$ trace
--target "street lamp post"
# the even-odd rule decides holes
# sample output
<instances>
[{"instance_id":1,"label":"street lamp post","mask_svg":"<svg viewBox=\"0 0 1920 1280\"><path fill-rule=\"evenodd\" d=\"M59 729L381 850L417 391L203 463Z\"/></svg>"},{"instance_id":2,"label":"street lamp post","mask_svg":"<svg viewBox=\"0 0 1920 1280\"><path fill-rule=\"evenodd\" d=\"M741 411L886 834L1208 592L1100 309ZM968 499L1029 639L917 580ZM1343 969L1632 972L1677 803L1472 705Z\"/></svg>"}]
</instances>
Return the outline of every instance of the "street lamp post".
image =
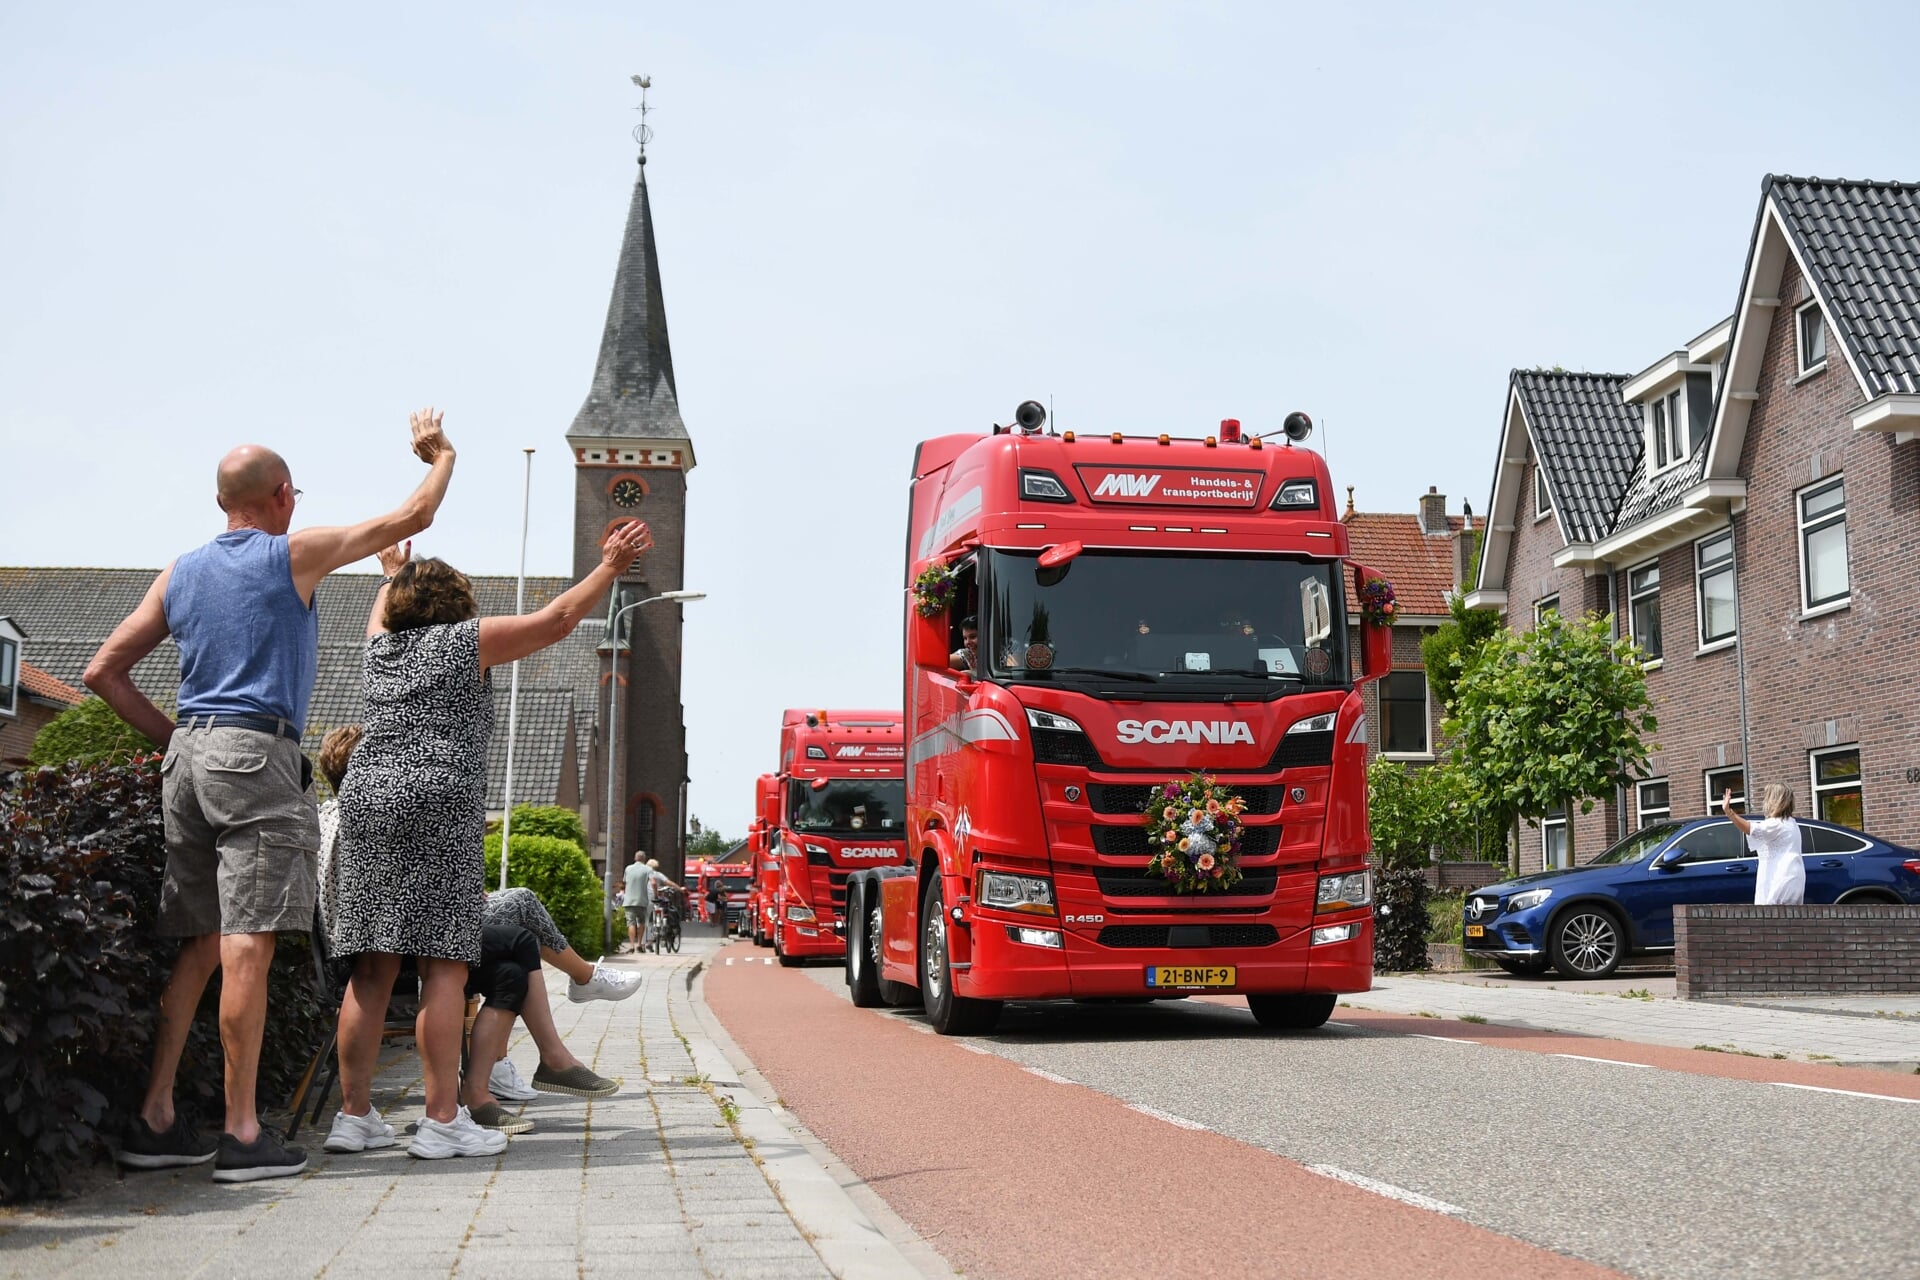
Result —
<instances>
[{"instance_id":1,"label":"street lamp post","mask_svg":"<svg viewBox=\"0 0 1920 1280\"><path fill-rule=\"evenodd\" d=\"M610 951L613 946L613 887L615 844L614 784L616 775L617 743L618 662L620 651L620 624L625 615L643 605L661 600L688 602L705 598L705 593L681 590L660 593L632 603L612 612L607 639L610 645L609 709L606 745L608 759L605 810L602 820L606 835L606 848L603 870L603 947ZM612 591L619 591L617 582Z\"/></svg>"}]
</instances>

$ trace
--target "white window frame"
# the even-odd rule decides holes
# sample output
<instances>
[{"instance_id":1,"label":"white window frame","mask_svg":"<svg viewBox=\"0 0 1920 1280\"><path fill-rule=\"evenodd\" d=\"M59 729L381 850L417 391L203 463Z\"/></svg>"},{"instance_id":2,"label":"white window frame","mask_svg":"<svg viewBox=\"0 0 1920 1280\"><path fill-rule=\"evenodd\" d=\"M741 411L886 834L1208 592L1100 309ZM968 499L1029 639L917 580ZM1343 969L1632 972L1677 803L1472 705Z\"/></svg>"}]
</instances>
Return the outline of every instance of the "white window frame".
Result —
<instances>
[{"instance_id":1,"label":"white window frame","mask_svg":"<svg viewBox=\"0 0 1920 1280\"><path fill-rule=\"evenodd\" d=\"M1725 766L1703 771L1703 787L1705 794L1707 816L1723 816L1724 812L1720 804L1720 791L1724 783L1716 783L1715 778L1737 773L1740 777L1740 785L1733 790L1735 803L1744 809L1746 802L1746 780L1744 766Z\"/></svg>"},{"instance_id":2,"label":"white window frame","mask_svg":"<svg viewBox=\"0 0 1920 1280\"><path fill-rule=\"evenodd\" d=\"M1648 475L1659 474L1685 462L1691 453L1687 448L1687 416L1685 388L1684 384L1648 401L1646 406Z\"/></svg>"},{"instance_id":3,"label":"white window frame","mask_svg":"<svg viewBox=\"0 0 1920 1280\"><path fill-rule=\"evenodd\" d=\"M1812 816L1833 825L1846 826L1836 819L1828 818L1821 803L1825 796L1844 791L1858 791L1861 799L1861 830L1865 830L1864 775L1864 761L1860 746L1857 742L1808 751ZM1842 754L1855 755L1858 772L1856 779L1852 782L1822 785L1819 781L1819 763L1822 758Z\"/></svg>"},{"instance_id":4,"label":"white window frame","mask_svg":"<svg viewBox=\"0 0 1920 1280\"><path fill-rule=\"evenodd\" d=\"M1557 592L1550 595L1542 597L1534 602L1534 624L1536 628L1540 626L1546 612L1549 608L1556 613L1560 613L1560 594Z\"/></svg>"},{"instance_id":5,"label":"white window frame","mask_svg":"<svg viewBox=\"0 0 1920 1280\"><path fill-rule=\"evenodd\" d=\"M1560 869L1563 865L1570 868L1572 864L1570 856L1564 865L1551 856L1551 831L1556 828L1564 833L1568 830L1570 819L1565 813L1555 816L1543 816L1539 823L1542 846L1542 871Z\"/></svg>"},{"instance_id":6,"label":"white window frame","mask_svg":"<svg viewBox=\"0 0 1920 1280\"><path fill-rule=\"evenodd\" d=\"M1817 298L1803 304L1795 310L1794 335L1798 376L1804 378L1822 371L1827 367L1830 341L1832 336ZM1811 364L1807 359L1807 317L1810 313L1819 320L1822 351L1819 359Z\"/></svg>"},{"instance_id":7,"label":"white window frame","mask_svg":"<svg viewBox=\"0 0 1920 1280\"><path fill-rule=\"evenodd\" d=\"M1385 679L1381 680L1380 696L1377 700L1381 719L1380 732L1381 755L1389 759L1412 761L1428 761L1433 759L1432 690L1424 668L1404 667L1390 667L1385 676L1404 673L1417 674L1421 676L1423 693L1421 714L1422 738L1426 748L1418 752L1394 752L1386 750L1392 725L1387 712L1387 699L1385 695Z\"/></svg>"},{"instance_id":8,"label":"white window frame","mask_svg":"<svg viewBox=\"0 0 1920 1280\"><path fill-rule=\"evenodd\" d=\"M1660 567L1660 561L1658 556L1630 567L1626 571L1626 593L1629 637L1639 643L1640 637L1634 624L1634 606L1637 601L1652 597L1656 614L1664 623L1660 605L1661 585L1657 578L1651 593L1643 592L1636 596L1632 585L1634 574L1652 567L1658 574ZM1664 664L1664 628L1662 624L1660 640L1661 653L1651 655L1645 665L1646 669L1655 669Z\"/></svg>"},{"instance_id":9,"label":"white window frame","mask_svg":"<svg viewBox=\"0 0 1920 1280\"><path fill-rule=\"evenodd\" d=\"M1671 817L1671 787L1669 777L1659 777L1640 780L1636 784L1636 814L1639 828L1647 827L1650 819L1656 821L1665 820ZM1645 801L1645 789L1652 786L1665 786L1667 790L1667 803L1663 806L1649 808Z\"/></svg>"},{"instance_id":10,"label":"white window frame","mask_svg":"<svg viewBox=\"0 0 1920 1280\"><path fill-rule=\"evenodd\" d=\"M11 685L4 686L4 703L0 703L0 715L11 717L17 716L22 662L19 643L5 635L0 635L0 676L4 675L10 662L12 669Z\"/></svg>"},{"instance_id":11,"label":"white window frame","mask_svg":"<svg viewBox=\"0 0 1920 1280\"><path fill-rule=\"evenodd\" d=\"M1547 484L1543 465L1536 458L1534 477L1535 523L1545 519L1552 515L1553 509L1550 492Z\"/></svg>"},{"instance_id":12,"label":"white window frame","mask_svg":"<svg viewBox=\"0 0 1920 1280\"><path fill-rule=\"evenodd\" d=\"M1732 530L1730 526L1722 530L1697 540L1693 544L1696 584L1696 627L1697 651L1701 653L1711 652L1738 643L1738 583L1735 565ZM1734 584L1735 625L1733 631L1724 636L1709 638L1705 631L1707 613L1705 587L1707 578L1723 573L1728 574ZM1727 545L1726 560L1709 568L1702 565L1702 550L1705 544L1725 538Z\"/></svg>"},{"instance_id":13,"label":"white window frame","mask_svg":"<svg viewBox=\"0 0 1920 1280\"><path fill-rule=\"evenodd\" d=\"M1796 539L1800 568L1800 595L1803 618L1849 608L1851 600L1850 540L1846 536L1848 511L1843 472L1822 479L1795 491ZM1808 535L1836 523L1841 526L1847 579L1847 591L1843 595L1816 603L1811 599L1807 547ZM1836 512L1823 513L1810 523L1805 514L1806 501L1809 497L1836 485L1840 488L1841 502Z\"/></svg>"}]
</instances>

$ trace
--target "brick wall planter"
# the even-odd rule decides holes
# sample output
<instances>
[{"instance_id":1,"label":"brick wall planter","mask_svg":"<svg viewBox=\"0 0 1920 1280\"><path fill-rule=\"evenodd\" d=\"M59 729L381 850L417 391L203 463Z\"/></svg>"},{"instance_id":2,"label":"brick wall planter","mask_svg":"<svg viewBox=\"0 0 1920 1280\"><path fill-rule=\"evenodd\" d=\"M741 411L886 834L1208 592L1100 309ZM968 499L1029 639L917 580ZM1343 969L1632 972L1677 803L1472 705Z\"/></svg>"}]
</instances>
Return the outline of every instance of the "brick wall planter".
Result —
<instances>
[{"instance_id":1,"label":"brick wall planter","mask_svg":"<svg viewBox=\"0 0 1920 1280\"><path fill-rule=\"evenodd\" d=\"M1674 909L1677 996L1685 1000L1740 996L1920 993L1920 907L1884 905L1680 905Z\"/></svg>"}]
</instances>

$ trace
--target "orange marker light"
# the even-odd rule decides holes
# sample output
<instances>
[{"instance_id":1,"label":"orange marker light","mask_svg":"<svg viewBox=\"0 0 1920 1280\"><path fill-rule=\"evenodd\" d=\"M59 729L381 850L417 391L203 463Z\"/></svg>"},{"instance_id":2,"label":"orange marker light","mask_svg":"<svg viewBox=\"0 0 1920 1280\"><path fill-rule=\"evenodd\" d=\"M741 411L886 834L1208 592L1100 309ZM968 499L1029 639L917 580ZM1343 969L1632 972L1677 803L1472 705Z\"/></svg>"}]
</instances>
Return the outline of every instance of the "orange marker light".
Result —
<instances>
[{"instance_id":1,"label":"orange marker light","mask_svg":"<svg viewBox=\"0 0 1920 1280\"><path fill-rule=\"evenodd\" d=\"M1204 442L1206 447L1217 447L1217 441L1216 437L1211 435L1206 437Z\"/></svg>"},{"instance_id":2,"label":"orange marker light","mask_svg":"<svg viewBox=\"0 0 1920 1280\"><path fill-rule=\"evenodd\" d=\"M1161 433L1158 437L1158 444L1165 446L1170 444L1170 436L1166 433Z\"/></svg>"},{"instance_id":3,"label":"orange marker light","mask_svg":"<svg viewBox=\"0 0 1920 1280\"><path fill-rule=\"evenodd\" d=\"M1075 433L1070 430L1062 433L1062 438L1065 443L1070 444L1074 442L1075 438Z\"/></svg>"},{"instance_id":4,"label":"orange marker light","mask_svg":"<svg viewBox=\"0 0 1920 1280\"><path fill-rule=\"evenodd\" d=\"M1119 444L1123 442L1123 436L1121 432L1116 431L1112 433L1110 438L1112 443Z\"/></svg>"}]
</instances>

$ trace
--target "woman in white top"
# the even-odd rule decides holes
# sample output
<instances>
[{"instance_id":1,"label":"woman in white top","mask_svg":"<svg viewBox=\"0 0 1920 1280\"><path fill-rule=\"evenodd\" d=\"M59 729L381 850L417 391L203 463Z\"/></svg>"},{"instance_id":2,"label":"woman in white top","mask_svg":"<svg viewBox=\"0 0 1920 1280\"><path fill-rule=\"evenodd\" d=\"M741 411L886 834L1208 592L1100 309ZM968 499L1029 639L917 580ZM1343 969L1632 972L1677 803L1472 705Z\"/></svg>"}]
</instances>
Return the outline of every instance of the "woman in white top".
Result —
<instances>
[{"instance_id":1,"label":"woman in white top","mask_svg":"<svg viewBox=\"0 0 1920 1280\"><path fill-rule=\"evenodd\" d=\"M1804 902L1805 882L1803 833L1793 817L1794 799L1792 791L1777 783L1768 785L1763 795L1764 820L1752 823L1732 810L1731 790L1723 791L1723 812L1746 837L1758 860L1755 895L1755 904L1796 905Z\"/></svg>"}]
</instances>

